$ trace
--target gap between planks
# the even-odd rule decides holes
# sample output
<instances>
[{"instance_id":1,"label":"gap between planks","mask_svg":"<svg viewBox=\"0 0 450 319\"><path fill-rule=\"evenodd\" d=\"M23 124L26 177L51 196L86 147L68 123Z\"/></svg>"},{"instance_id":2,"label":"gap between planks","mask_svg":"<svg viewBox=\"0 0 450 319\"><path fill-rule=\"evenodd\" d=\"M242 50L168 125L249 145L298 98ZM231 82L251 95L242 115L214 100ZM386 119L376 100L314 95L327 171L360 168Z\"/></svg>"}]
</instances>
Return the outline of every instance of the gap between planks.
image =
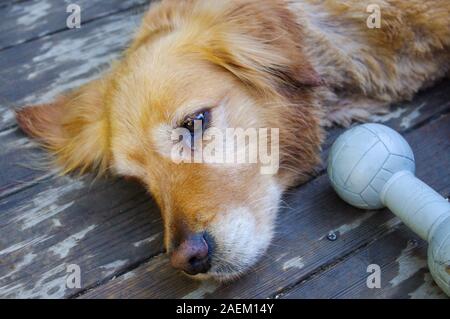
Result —
<instances>
[{"instance_id":1,"label":"gap between planks","mask_svg":"<svg viewBox=\"0 0 450 319\"><path fill-rule=\"evenodd\" d=\"M418 128L416 127L420 127L424 125L425 125L431 121L433 119L428 119L424 121L423 120L422 124L418 124L417 126L412 126L415 128L410 128L409 131ZM435 115L431 118L436 118L440 116L446 112L440 112L443 113L439 115ZM322 175L317 175L319 176L316 176L312 179L315 179L321 176ZM34 184L30 184L26 187L29 188L27 187L32 187L33 185ZM18 192L20 191L19 189Z\"/></svg>"},{"instance_id":2,"label":"gap between planks","mask_svg":"<svg viewBox=\"0 0 450 319\"><path fill-rule=\"evenodd\" d=\"M322 274L327 272L330 269L355 256L360 252L386 237L401 226L401 222L399 219L399 223L395 225L391 228L386 230L379 235L374 237L373 239L357 247L352 251L337 258L324 265L317 268L309 273L306 274L291 285L285 287L278 292L269 297L270 298L277 299L281 298L299 286L304 284ZM412 131L423 127L429 124L450 113L450 108L448 108L443 111L434 115L427 119L412 126L403 132L402 131L402 135L407 134ZM325 170L322 170L321 175L325 175L326 174Z\"/></svg>"},{"instance_id":3,"label":"gap between planks","mask_svg":"<svg viewBox=\"0 0 450 319\"><path fill-rule=\"evenodd\" d=\"M357 247L353 250L317 268L301 277L295 282L283 288L279 291L270 296L269 299L281 299L288 294L293 290L302 285L310 281L331 269L335 267L358 254L361 251L369 247L378 241L381 240L397 229L399 228L399 223L391 228L384 231L380 233L380 235L376 236L371 240L364 243Z\"/></svg>"},{"instance_id":4,"label":"gap between planks","mask_svg":"<svg viewBox=\"0 0 450 319\"><path fill-rule=\"evenodd\" d=\"M0 3L0 9L13 5L21 3L23 3L31 1L32 0L4 0L4 2L2 3Z\"/></svg>"},{"instance_id":5,"label":"gap between planks","mask_svg":"<svg viewBox=\"0 0 450 319\"><path fill-rule=\"evenodd\" d=\"M92 284L89 286L84 288L73 295L69 295L66 299L77 299L90 291L95 289L118 277L125 275L140 267L142 265L150 261L154 258L158 257L166 253L165 250L161 250L144 259L136 262L117 272L112 274L109 276L104 278L97 282Z\"/></svg>"},{"instance_id":6,"label":"gap between planks","mask_svg":"<svg viewBox=\"0 0 450 319\"><path fill-rule=\"evenodd\" d=\"M156 256L151 256L151 257L138 261L117 273L109 275L107 278L102 278L104 279L100 280L98 284L92 284L86 289L90 290L95 289L97 286L105 284L113 278L119 276L123 273L124 274L129 272L133 269L131 268L136 268L148 261L154 258ZM429 123L430 121L426 119L424 120L418 121L418 123ZM80 292L80 294L76 294L77 297L82 295L88 292L87 290L84 290L84 292ZM318 178L324 175L323 173L320 175L316 176L313 180ZM441 117L444 112L440 112L441 114L437 116L437 118ZM422 126L426 125L427 124L423 124Z\"/></svg>"},{"instance_id":7,"label":"gap between planks","mask_svg":"<svg viewBox=\"0 0 450 319\"><path fill-rule=\"evenodd\" d=\"M12 192L7 192L1 195L0 196L0 200L4 199L8 197L24 190L32 187L42 182L58 176L58 172L51 172L38 177L32 182L23 184L23 186L15 188ZM414 124L409 128L401 132L402 135L406 134L412 131L420 128L449 113L450 111L450 103L447 108L425 119ZM304 183L305 184L310 182L326 174L326 167L322 164L323 165L317 168L315 174L311 174L311 178ZM326 162L326 159L330 145L325 145L322 152L323 162ZM335 139L337 134L332 134L336 132L327 132L327 139ZM343 128L338 128L334 127L342 134ZM20 129L16 124L13 128Z\"/></svg>"},{"instance_id":8,"label":"gap between planks","mask_svg":"<svg viewBox=\"0 0 450 319\"><path fill-rule=\"evenodd\" d=\"M360 251L368 247L377 242L398 229L399 223L393 223L389 228L383 229L373 237L368 240L357 246L352 248L349 252L343 254L322 264L318 267L314 268L310 271L307 272L296 280L293 284L288 285L277 291L271 294L269 294L269 298L278 298L282 297L290 291L295 288L299 285L321 274L331 268L354 256ZM431 125L435 123L438 124L439 120L440 119L436 119L429 123ZM84 293L77 296L79 297L83 297ZM141 264L145 267L145 262Z\"/></svg>"},{"instance_id":9,"label":"gap between planks","mask_svg":"<svg viewBox=\"0 0 450 319\"><path fill-rule=\"evenodd\" d=\"M138 2L128 7L108 12L102 13L97 16L91 17L93 18L83 19L82 24L83 26L96 21L112 16L123 13L129 12L135 10L141 12L145 11L148 7L151 0L149 0L149 3L140 3ZM44 32L37 35L16 43L4 46L5 47L0 47L0 53L21 45L32 42L36 41L45 37L50 37L56 34L64 32L69 32L73 30L66 27L62 27L48 32ZM15 6L23 1L19 1L19 2L10 4ZM22 0L25 2L29 2L32 0ZM4 8L0 6L0 10Z\"/></svg>"}]
</instances>

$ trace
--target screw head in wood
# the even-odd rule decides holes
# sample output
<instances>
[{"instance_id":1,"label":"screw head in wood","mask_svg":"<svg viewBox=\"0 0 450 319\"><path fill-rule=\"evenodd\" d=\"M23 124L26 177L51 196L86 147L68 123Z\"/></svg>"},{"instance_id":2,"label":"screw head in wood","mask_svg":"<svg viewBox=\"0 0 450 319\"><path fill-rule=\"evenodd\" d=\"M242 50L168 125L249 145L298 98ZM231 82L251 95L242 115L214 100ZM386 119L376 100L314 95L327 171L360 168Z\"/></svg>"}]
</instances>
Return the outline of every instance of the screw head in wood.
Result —
<instances>
[{"instance_id":1,"label":"screw head in wood","mask_svg":"<svg viewBox=\"0 0 450 319\"><path fill-rule=\"evenodd\" d=\"M338 234L336 232L332 231L330 231L327 236L327 239L331 241L333 241L337 240L338 236Z\"/></svg>"}]
</instances>

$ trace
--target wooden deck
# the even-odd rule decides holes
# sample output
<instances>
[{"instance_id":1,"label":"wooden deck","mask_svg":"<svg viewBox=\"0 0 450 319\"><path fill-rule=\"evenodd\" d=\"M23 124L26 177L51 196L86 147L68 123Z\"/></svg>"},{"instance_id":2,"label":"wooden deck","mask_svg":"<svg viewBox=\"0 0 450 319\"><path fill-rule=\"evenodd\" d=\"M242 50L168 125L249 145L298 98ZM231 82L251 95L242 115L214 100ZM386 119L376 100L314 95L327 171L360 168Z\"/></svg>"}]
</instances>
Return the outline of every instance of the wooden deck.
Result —
<instances>
[{"instance_id":1,"label":"wooden deck","mask_svg":"<svg viewBox=\"0 0 450 319\"><path fill-rule=\"evenodd\" d=\"M14 107L48 101L65 90L76 87L94 77L112 61L128 43L147 5L145 0L82 0L72 1L50 0L2 0L0 7L0 298L256 298L446 298L432 281L426 265L426 244L405 227L388 211L360 211L340 201L331 188L323 169L308 183L291 190L284 198L288 207L280 211L276 237L266 256L241 280L228 284L194 281L170 268L162 244L162 226L158 209L141 186L119 179L93 181L92 177L74 178L57 176L54 170L44 168L44 153L18 129L11 111ZM417 163L417 175L448 199L450 192L450 80L445 80L418 95L413 101L396 106L390 114L378 119L403 133L415 152ZM82 29L66 29L66 5L73 2L82 7ZM381 289L368 289L366 285L368 264L379 264L382 270ZM67 267L72 263L81 267L81 288L70 289L66 287ZM323 153L325 159L330 145L342 129L331 129ZM337 240L331 242L326 236L332 230L338 234Z\"/></svg>"}]
</instances>

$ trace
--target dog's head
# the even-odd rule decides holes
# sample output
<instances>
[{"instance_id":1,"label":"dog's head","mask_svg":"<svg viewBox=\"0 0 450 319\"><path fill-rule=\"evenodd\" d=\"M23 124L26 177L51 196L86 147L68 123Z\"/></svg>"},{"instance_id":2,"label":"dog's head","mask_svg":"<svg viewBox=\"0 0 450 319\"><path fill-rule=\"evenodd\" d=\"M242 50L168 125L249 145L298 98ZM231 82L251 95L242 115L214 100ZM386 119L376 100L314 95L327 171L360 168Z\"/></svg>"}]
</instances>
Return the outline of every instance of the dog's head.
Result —
<instances>
[{"instance_id":1,"label":"dog's head","mask_svg":"<svg viewBox=\"0 0 450 319\"><path fill-rule=\"evenodd\" d=\"M318 162L322 133L319 123L319 108L315 103L313 88L319 84L319 78L302 54L300 30L293 17L280 1L165 1L150 10L140 31L122 60L108 74L61 98L52 104L26 108L18 112L18 122L27 133L39 138L55 155L55 161L67 172L94 169L101 172L110 171L119 175L136 177L146 185L161 209L165 227L165 244L173 265L189 274L220 279L231 279L247 269L266 251L272 237L276 213L282 190L305 177ZM208 147L209 143L195 144L210 131L216 132L215 140L222 140L227 128L255 131L258 138L265 127L272 133L265 139L256 138L259 150L267 146L274 162L265 162L258 156L255 162L215 162L175 160L173 154L193 154ZM247 136L239 151L247 151L253 144ZM195 128L198 123L203 130L199 137ZM272 169L264 170L270 163Z\"/></svg>"}]
</instances>

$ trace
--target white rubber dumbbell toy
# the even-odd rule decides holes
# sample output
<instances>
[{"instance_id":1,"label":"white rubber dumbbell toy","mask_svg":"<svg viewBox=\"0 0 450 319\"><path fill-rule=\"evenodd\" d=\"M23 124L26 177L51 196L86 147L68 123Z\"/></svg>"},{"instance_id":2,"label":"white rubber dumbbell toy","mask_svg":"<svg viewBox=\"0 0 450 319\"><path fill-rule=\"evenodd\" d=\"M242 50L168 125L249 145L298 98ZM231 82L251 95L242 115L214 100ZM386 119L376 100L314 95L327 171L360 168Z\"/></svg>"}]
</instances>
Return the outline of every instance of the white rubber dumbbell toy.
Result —
<instances>
[{"instance_id":1,"label":"white rubber dumbbell toy","mask_svg":"<svg viewBox=\"0 0 450 319\"><path fill-rule=\"evenodd\" d=\"M378 209L386 206L409 227L423 239L429 242L428 255L428 265L431 273L437 284L450 296L450 203L426 184L414 176L415 164L413 152L407 142L400 134L388 127L380 124L365 124L353 127L341 135L332 146L328 160L328 173L332 186L341 198L347 202L357 207L367 209Z\"/></svg>"}]
</instances>

